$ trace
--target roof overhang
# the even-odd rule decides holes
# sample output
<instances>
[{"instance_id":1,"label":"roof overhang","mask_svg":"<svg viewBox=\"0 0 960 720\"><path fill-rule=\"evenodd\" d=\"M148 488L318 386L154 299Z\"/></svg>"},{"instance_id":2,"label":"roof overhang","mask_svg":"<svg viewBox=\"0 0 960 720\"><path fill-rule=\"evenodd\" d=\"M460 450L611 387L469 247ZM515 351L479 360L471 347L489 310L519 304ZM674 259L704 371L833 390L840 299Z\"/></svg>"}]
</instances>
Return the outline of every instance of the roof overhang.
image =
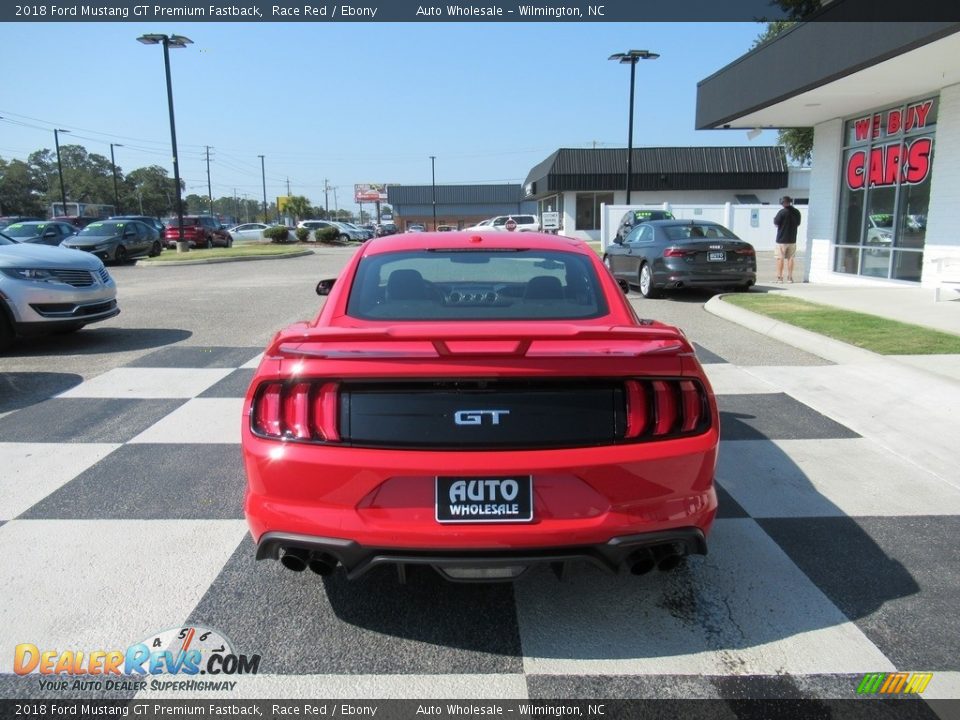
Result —
<instances>
[{"instance_id":1,"label":"roof overhang","mask_svg":"<svg viewBox=\"0 0 960 720\"><path fill-rule=\"evenodd\" d=\"M854 115L907 99L935 93L945 86L960 83L960 23L932 22L811 22L798 25L747 54L698 84L696 129L810 127L828 120Z\"/></svg>"}]
</instances>

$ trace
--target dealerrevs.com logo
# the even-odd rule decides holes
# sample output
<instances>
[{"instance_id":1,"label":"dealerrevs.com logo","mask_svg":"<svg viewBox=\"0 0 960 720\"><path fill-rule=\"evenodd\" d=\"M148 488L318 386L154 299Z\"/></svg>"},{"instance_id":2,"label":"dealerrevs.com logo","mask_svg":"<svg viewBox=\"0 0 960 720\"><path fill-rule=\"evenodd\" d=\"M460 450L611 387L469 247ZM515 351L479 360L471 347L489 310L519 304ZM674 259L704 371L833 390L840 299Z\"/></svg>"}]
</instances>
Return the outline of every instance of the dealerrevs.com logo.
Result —
<instances>
[{"instance_id":1,"label":"dealerrevs.com logo","mask_svg":"<svg viewBox=\"0 0 960 720\"><path fill-rule=\"evenodd\" d=\"M188 626L164 631L150 636L123 649L65 650L44 649L32 643L19 643L14 650L14 672L19 675L38 675L42 690L109 690L121 691L150 689L155 690L232 690L237 683L223 676L258 674L261 658L259 654L236 654L230 641L217 631L199 626ZM184 679L172 680L157 676L179 676ZM200 681L196 676L207 676Z\"/></svg>"}]
</instances>

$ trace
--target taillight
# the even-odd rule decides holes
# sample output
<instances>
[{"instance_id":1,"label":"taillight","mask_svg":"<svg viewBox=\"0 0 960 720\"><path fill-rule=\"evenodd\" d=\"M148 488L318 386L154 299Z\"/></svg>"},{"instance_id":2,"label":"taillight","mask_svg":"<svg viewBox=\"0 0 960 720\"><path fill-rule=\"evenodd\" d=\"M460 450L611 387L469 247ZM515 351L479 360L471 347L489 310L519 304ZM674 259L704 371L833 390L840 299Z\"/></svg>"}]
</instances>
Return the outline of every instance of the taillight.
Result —
<instances>
[{"instance_id":1,"label":"taillight","mask_svg":"<svg viewBox=\"0 0 960 720\"><path fill-rule=\"evenodd\" d=\"M338 384L333 382L302 381L293 383L271 382L261 386L255 397L252 415L252 427L254 434L277 439L338 442L340 438L337 426L338 412Z\"/></svg>"},{"instance_id":2,"label":"taillight","mask_svg":"<svg viewBox=\"0 0 960 720\"><path fill-rule=\"evenodd\" d=\"M734 252L739 255L751 256L755 256L755 249L752 247L744 247L735 250Z\"/></svg>"},{"instance_id":3,"label":"taillight","mask_svg":"<svg viewBox=\"0 0 960 720\"><path fill-rule=\"evenodd\" d=\"M692 380L659 379L655 380L627 380L624 384L626 407L626 428L624 434L625 440L654 440L703 433L709 426L711 418L706 393L700 383Z\"/></svg>"},{"instance_id":4,"label":"taillight","mask_svg":"<svg viewBox=\"0 0 960 720\"><path fill-rule=\"evenodd\" d=\"M690 250L685 250L680 248L674 247L665 248L662 254L663 257L684 257L695 254L696 251Z\"/></svg>"}]
</instances>

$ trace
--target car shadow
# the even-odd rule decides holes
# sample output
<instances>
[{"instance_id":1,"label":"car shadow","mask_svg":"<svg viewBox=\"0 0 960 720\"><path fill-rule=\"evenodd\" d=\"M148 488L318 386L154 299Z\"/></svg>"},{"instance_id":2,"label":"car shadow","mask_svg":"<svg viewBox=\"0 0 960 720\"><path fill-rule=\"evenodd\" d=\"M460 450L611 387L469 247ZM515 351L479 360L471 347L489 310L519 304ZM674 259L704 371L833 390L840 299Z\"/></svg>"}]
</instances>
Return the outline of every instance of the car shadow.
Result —
<instances>
[{"instance_id":1,"label":"car shadow","mask_svg":"<svg viewBox=\"0 0 960 720\"><path fill-rule=\"evenodd\" d=\"M36 403L59 394L83 382L83 376L71 373L33 372L2 372L0 376L0 414L28 407Z\"/></svg>"},{"instance_id":2,"label":"car shadow","mask_svg":"<svg viewBox=\"0 0 960 720\"><path fill-rule=\"evenodd\" d=\"M14 346L5 353L3 357L32 357L69 354L96 354L156 348L180 342L192 336L192 331L172 328L138 328L88 327L73 333L48 335L18 339Z\"/></svg>"}]
</instances>

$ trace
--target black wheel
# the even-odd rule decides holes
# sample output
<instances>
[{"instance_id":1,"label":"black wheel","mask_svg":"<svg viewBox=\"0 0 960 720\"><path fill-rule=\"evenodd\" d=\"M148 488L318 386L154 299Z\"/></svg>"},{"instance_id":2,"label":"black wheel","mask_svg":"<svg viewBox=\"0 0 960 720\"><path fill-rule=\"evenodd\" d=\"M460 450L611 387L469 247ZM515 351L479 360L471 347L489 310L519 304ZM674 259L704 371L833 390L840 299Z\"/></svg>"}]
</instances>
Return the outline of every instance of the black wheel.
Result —
<instances>
[{"instance_id":1,"label":"black wheel","mask_svg":"<svg viewBox=\"0 0 960 720\"><path fill-rule=\"evenodd\" d=\"M149 257L155 257L160 255L162 251L162 247L159 241L155 241L151 247L151 249L149 253Z\"/></svg>"},{"instance_id":2,"label":"black wheel","mask_svg":"<svg viewBox=\"0 0 960 720\"><path fill-rule=\"evenodd\" d=\"M117 247L114 257L115 262L119 264L127 262L128 258L127 251L123 245Z\"/></svg>"},{"instance_id":3,"label":"black wheel","mask_svg":"<svg viewBox=\"0 0 960 720\"><path fill-rule=\"evenodd\" d=\"M208 236L205 241L205 245L203 246L207 249L211 249L213 247L213 243L211 237Z\"/></svg>"},{"instance_id":4,"label":"black wheel","mask_svg":"<svg viewBox=\"0 0 960 720\"><path fill-rule=\"evenodd\" d=\"M10 323L7 319L2 311L0 311L0 353L10 348L13 344L15 337L13 329Z\"/></svg>"},{"instance_id":5,"label":"black wheel","mask_svg":"<svg viewBox=\"0 0 960 720\"><path fill-rule=\"evenodd\" d=\"M228 239L226 245L227 248L231 248L233 244L233 240L232 236L229 238Z\"/></svg>"},{"instance_id":6,"label":"black wheel","mask_svg":"<svg viewBox=\"0 0 960 720\"><path fill-rule=\"evenodd\" d=\"M648 263L641 266L639 274L639 283L640 291L644 298L653 299L660 296L660 292L654 287L653 274Z\"/></svg>"},{"instance_id":7,"label":"black wheel","mask_svg":"<svg viewBox=\"0 0 960 720\"><path fill-rule=\"evenodd\" d=\"M340 242L346 243L350 242L350 238L349 235L345 234L341 234L338 238Z\"/></svg>"}]
</instances>

